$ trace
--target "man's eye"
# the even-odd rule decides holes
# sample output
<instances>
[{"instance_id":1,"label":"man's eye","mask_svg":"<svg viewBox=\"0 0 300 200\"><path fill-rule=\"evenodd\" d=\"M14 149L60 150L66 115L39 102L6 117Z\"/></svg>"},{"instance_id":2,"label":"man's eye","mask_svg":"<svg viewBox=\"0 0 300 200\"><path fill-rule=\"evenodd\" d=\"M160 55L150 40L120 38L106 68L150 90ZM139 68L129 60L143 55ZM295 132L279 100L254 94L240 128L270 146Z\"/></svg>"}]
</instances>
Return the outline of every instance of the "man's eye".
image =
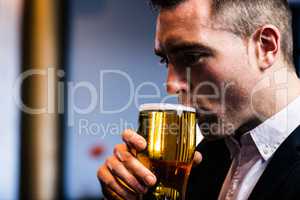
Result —
<instances>
[{"instance_id":1,"label":"man's eye","mask_svg":"<svg viewBox=\"0 0 300 200\"><path fill-rule=\"evenodd\" d=\"M200 54L184 54L186 55L182 56L182 63L185 65L193 65L199 62L202 57L202 55Z\"/></svg>"},{"instance_id":2,"label":"man's eye","mask_svg":"<svg viewBox=\"0 0 300 200\"><path fill-rule=\"evenodd\" d=\"M200 53L185 53L177 57L177 63L181 65L182 66L191 66L201 62L201 60L205 57L207 57L207 55Z\"/></svg>"},{"instance_id":3,"label":"man's eye","mask_svg":"<svg viewBox=\"0 0 300 200\"><path fill-rule=\"evenodd\" d=\"M167 66L168 62L168 59L166 57L162 57L160 60L160 64L165 65Z\"/></svg>"}]
</instances>

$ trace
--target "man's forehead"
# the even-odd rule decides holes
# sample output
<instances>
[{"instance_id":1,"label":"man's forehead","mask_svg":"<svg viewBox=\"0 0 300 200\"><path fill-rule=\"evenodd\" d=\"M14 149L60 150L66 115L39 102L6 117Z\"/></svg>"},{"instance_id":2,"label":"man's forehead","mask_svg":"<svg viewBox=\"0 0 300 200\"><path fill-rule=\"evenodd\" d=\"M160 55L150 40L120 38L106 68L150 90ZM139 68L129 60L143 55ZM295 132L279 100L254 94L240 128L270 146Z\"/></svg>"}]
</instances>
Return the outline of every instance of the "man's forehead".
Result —
<instances>
[{"instance_id":1,"label":"man's forehead","mask_svg":"<svg viewBox=\"0 0 300 200\"><path fill-rule=\"evenodd\" d=\"M160 49L168 43L166 42L171 43L168 41L173 41L180 38L183 41L187 39L191 39L200 33L199 31L209 27L210 25L209 16L210 18L210 0L187 0L175 7L170 9L163 9L161 10L157 20L157 25L155 43L155 49Z\"/></svg>"},{"instance_id":2,"label":"man's forehead","mask_svg":"<svg viewBox=\"0 0 300 200\"><path fill-rule=\"evenodd\" d=\"M198 18L204 21L205 20L209 19L211 11L211 0L186 0L176 6L172 8L161 9L158 18L158 22L159 20L162 25L162 23L166 23L170 21L184 22L188 22L188 20L196 18ZM172 19L176 19L177 20L172 20Z\"/></svg>"}]
</instances>

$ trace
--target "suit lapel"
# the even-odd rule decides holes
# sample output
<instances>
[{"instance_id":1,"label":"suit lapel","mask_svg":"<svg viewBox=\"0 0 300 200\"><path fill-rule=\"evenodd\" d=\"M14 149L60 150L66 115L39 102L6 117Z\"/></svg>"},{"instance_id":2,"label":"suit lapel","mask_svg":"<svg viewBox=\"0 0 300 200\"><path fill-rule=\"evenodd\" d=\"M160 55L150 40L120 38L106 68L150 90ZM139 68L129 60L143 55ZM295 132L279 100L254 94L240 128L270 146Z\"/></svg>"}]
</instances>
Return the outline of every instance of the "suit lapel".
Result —
<instances>
[{"instance_id":1,"label":"suit lapel","mask_svg":"<svg viewBox=\"0 0 300 200\"><path fill-rule=\"evenodd\" d=\"M300 125L282 144L275 153L273 157L256 185L249 199L268 199L276 193L277 189L282 181L284 181L293 167L293 164L298 160L300 160L300 156L298 151L300 144Z\"/></svg>"}]
</instances>

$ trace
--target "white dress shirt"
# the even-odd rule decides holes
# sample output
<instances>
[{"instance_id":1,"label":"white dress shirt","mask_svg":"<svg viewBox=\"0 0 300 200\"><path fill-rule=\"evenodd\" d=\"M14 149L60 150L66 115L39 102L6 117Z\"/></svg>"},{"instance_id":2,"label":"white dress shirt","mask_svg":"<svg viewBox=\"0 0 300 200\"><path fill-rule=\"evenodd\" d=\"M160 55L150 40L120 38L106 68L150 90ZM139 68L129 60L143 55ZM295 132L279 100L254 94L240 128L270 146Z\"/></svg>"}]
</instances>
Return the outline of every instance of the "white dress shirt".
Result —
<instances>
[{"instance_id":1,"label":"white dress shirt","mask_svg":"<svg viewBox=\"0 0 300 200\"><path fill-rule=\"evenodd\" d=\"M293 101L289 105L279 112L254 129L245 134L241 137L240 142L237 141L232 137L226 139L226 144L230 151L231 157L233 160L230 168L228 172L219 195L219 200L247 200L255 186L271 159L273 155L278 148L284 141L300 124L300 97L298 97Z\"/></svg>"}]
</instances>

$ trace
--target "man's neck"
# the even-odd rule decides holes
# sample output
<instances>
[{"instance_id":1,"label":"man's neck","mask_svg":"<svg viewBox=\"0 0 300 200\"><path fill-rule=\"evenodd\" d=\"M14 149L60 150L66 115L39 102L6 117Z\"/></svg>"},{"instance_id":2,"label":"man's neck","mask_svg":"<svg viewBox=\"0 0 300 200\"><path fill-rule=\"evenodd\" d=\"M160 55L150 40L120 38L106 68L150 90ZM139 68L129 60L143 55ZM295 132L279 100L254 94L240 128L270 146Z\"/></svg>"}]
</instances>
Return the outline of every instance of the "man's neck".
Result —
<instances>
[{"instance_id":1,"label":"man's neck","mask_svg":"<svg viewBox=\"0 0 300 200\"><path fill-rule=\"evenodd\" d=\"M276 83L276 80L272 80L275 84L269 88L273 89L266 89L266 92L262 92L263 96L259 97L259 98L263 99L264 107L259 107L263 109L255 113L252 118L238 128L235 132L234 138L240 141L241 136L250 131L280 111L298 97L300 96L300 81L295 72L287 71L287 74L281 74L282 77L278 78L287 82L283 83ZM286 92L282 92L282 90L286 90Z\"/></svg>"}]
</instances>

